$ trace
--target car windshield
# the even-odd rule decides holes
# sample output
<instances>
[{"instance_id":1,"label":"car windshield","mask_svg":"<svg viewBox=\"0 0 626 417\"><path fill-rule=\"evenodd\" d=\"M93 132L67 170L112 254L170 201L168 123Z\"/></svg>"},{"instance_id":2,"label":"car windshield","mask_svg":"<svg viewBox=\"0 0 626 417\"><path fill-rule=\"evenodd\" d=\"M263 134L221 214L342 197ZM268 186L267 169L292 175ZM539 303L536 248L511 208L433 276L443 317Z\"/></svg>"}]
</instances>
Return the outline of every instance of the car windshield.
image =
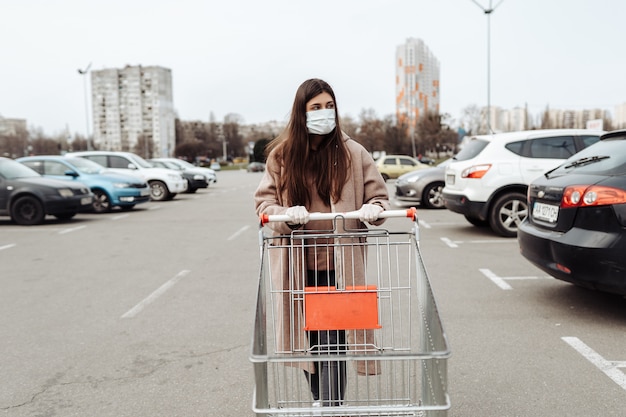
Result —
<instances>
[{"instance_id":1,"label":"car windshield","mask_svg":"<svg viewBox=\"0 0 626 417\"><path fill-rule=\"evenodd\" d=\"M547 178L573 172L583 174L616 175L626 175L626 140L608 140L598 142L574 155L554 170L546 174Z\"/></svg>"},{"instance_id":2,"label":"car windshield","mask_svg":"<svg viewBox=\"0 0 626 417\"><path fill-rule=\"evenodd\" d=\"M197 167L187 161L179 159L177 159L174 163L183 167L190 168L195 168Z\"/></svg>"},{"instance_id":3,"label":"car windshield","mask_svg":"<svg viewBox=\"0 0 626 417\"><path fill-rule=\"evenodd\" d=\"M86 174L97 174L104 170L102 166L90 160L83 158L68 158L68 162L72 164L79 172Z\"/></svg>"},{"instance_id":4,"label":"car windshield","mask_svg":"<svg viewBox=\"0 0 626 417\"><path fill-rule=\"evenodd\" d=\"M41 175L32 169L18 162L11 160L0 160L0 175L6 179L15 179L24 178L41 177Z\"/></svg>"},{"instance_id":5,"label":"car windshield","mask_svg":"<svg viewBox=\"0 0 626 417\"><path fill-rule=\"evenodd\" d=\"M175 170L182 170L182 168L177 165L176 164L169 161L165 161L160 160L156 161L152 161L153 165L153 166L165 168Z\"/></svg>"},{"instance_id":6,"label":"car windshield","mask_svg":"<svg viewBox=\"0 0 626 417\"><path fill-rule=\"evenodd\" d=\"M472 138L470 141L463 145L462 149L452 158L456 161L462 161L474 158L476 156L490 143L485 140L476 138Z\"/></svg>"},{"instance_id":7,"label":"car windshield","mask_svg":"<svg viewBox=\"0 0 626 417\"><path fill-rule=\"evenodd\" d=\"M141 157L137 155L133 155L133 162L143 168L152 168L153 166L144 159Z\"/></svg>"}]
</instances>

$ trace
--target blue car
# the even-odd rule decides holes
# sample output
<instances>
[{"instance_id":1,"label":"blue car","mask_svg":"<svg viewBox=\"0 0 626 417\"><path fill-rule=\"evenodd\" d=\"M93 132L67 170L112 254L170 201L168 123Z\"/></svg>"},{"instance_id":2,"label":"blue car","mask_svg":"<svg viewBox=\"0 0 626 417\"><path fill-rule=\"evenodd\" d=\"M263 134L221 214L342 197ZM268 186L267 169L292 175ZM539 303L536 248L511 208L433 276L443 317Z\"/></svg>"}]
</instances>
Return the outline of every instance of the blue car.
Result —
<instances>
[{"instance_id":1,"label":"blue car","mask_svg":"<svg viewBox=\"0 0 626 417\"><path fill-rule=\"evenodd\" d=\"M74 181L82 183L89 187L94 195L93 211L100 213L109 211L114 207L119 207L123 210L130 210L137 204L148 202L150 198L150 189L147 183L137 178L116 173L107 173L105 168L95 162L82 158L58 156L30 156L16 159L17 161L29 167L45 177Z\"/></svg>"}]
</instances>

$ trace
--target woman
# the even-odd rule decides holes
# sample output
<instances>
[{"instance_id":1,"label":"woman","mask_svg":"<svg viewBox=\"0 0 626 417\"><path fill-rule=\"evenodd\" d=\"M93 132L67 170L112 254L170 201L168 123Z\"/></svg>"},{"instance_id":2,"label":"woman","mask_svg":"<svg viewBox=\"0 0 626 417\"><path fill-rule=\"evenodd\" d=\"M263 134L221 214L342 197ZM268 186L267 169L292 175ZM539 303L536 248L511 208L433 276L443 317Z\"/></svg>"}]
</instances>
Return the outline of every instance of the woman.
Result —
<instances>
[{"instance_id":1,"label":"woman","mask_svg":"<svg viewBox=\"0 0 626 417\"><path fill-rule=\"evenodd\" d=\"M340 126L335 95L329 84L319 79L310 79L301 84L297 90L288 124L284 132L270 144L265 173L255 193L256 214L285 214L291 219L289 223L268 223L275 235L289 235L294 229L317 230L334 230L333 221L309 221L309 212L347 212L359 210L359 219L337 222L337 232L365 228L364 221L379 226L384 220L377 218L382 211L389 208L387 188L371 156L366 149L343 133ZM332 250L333 245L305 245L302 269L298 265L291 269L293 276L306 267L306 277L290 276L288 265L280 260L288 259L288 255L283 254L270 260L274 288L299 289L303 286L334 286L336 273L349 278L349 285L364 285L365 258L362 249L340 254ZM340 352L346 350L345 344L365 352L373 339L370 330L304 332L301 307L285 295L278 307L281 322L278 326L277 344L285 351ZM303 367L310 385L315 405L333 406L340 404L344 396L346 376L345 361L299 362L293 365ZM362 374L374 374L378 372L375 362L363 363L359 360L358 371Z\"/></svg>"}]
</instances>

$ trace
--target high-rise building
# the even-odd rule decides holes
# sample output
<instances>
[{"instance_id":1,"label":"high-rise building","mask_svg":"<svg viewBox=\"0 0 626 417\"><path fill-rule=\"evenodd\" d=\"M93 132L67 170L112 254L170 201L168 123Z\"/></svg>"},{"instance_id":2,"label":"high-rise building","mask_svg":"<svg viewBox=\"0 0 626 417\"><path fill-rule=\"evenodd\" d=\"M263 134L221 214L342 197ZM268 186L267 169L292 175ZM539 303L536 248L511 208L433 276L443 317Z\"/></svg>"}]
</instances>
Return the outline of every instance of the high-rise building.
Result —
<instances>
[{"instance_id":1,"label":"high-rise building","mask_svg":"<svg viewBox=\"0 0 626 417\"><path fill-rule=\"evenodd\" d=\"M417 122L426 112L439 113L440 103L439 85L440 75L440 65L438 60L421 39L408 38L405 44L397 46L396 53L396 114L398 121L407 123L413 133Z\"/></svg>"},{"instance_id":2,"label":"high-rise building","mask_svg":"<svg viewBox=\"0 0 626 417\"><path fill-rule=\"evenodd\" d=\"M614 128L617 129L622 129L626 128L626 103L623 103L616 106L615 107L615 113L613 123L614 121Z\"/></svg>"},{"instance_id":3,"label":"high-rise building","mask_svg":"<svg viewBox=\"0 0 626 417\"><path fill-rule=\"evenodd\" d=\"M91 72L94 142L97 148L102 150L125 151L135 152L145 157L167 157L172 155L175 147L175 114L173 106L172 77L170 69L156 66L127 66L121 69L104 69Z\"/></svg>"}]
</instances>

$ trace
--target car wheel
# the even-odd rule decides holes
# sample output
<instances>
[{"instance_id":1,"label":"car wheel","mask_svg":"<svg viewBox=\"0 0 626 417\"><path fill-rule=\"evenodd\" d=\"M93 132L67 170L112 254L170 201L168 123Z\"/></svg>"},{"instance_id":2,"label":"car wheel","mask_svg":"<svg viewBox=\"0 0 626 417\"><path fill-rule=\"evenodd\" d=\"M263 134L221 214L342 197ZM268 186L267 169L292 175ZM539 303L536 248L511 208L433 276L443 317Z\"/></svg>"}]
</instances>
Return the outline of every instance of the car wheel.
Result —
<instances>
[{"instance_id":1,"label":"car wheel","mask_svg":"<svg viewBox=\"0 0 626 417\"><path fill-rule=\"evenodd\" d=\"M93 204L93 208L96 213L102 213L111 211L111 204L110 200L108 196L104 191L100 190L93 190L94 198Z\"/></svg>"},{"instance_id":2,"label":"car wheel","mask_svg":"<svg viewBox=\"0 0 626 417\"><path fill-rule=\"evenodd\" d=\"M492 229L498 234L505 237L517 237L518 227L528 214L528 208L526 196L523 193L513 192L500 196L494 203L490 211L489 222Z\"/></svg>"},{"instance_id":3,"label":"car wheel","mask_svg":"<svg viewBox=\"0 0 626 417\"><path fill-rule=\"evenodd\" d=\"M120 209L123 211L129 211L134 209L135 205L134 204L132 205L126 205L120 206Z\"/></svg>"},{"instance_id":4,"label":"car wheel","mask_svg":"<svg viewBox=\"0 0 626 417\"><path fill-rule=\"evenodd\" d=\"M479 218L474 217L466 215L465 214L465 219L471 224L477 227L485 227L489 226L489 225L488 221L479 219Z\"/></svg>"},{"instance_id":5,"label":"car wheel","mask_svg":"<svg viewBox=\"0 0 626 417\"><path fill-rule=\"evenodd\" d=\"M61 220L68 220L74 217L77 214L74 212L70 213L62 213L53 215L58 219Z\"/></svg>"},{"instance_id":6,"label":"car wheel","mask_svg":"<svg viewBox=\"0 0 626 417\"><path fill-rule=\"evenodd\" d=\"M186 192L188 194L192 194L196 193L197 189L198 188L188 188Z\"/></svg>"},{"instance_id":7,"label":"car wheel","mask_svg":"<svg viewBox=\"0 0 626 417\"><path fill-rule=\"evenodd\" d=\"M149 183L151 190L151 199L154 201L162 201L170 199L170 193L166 185L161 181L156 180Z\"/></svg>"},{"instance_id":8,"label":"car wheel","mask_svg":"<svg viewBox=\"0 0 626 417\"><path fill-rule=\"evenodd\" d=\"M21 225L34 225L43 223L45 216L43 205L35 196L24 196L19 198L11 205L11 217L14 222Z\"/></svg>"},{"instance_id":9,"label":"car wheel","mask_svg":"<svg viewBox=\"0 0 626 417\"><path fill-rule=\"evenodd\" d=\"M442 191L445 184L442 182L436 182L428 185L424 188L422 195L422 204L425 208L434 209L444 209L444 201L442 197Z\"/></svg>"},{"instance_id":10,"label":"car wheel","mask_svg":"<svg viewBox=\"0 0 626 417\"><path fill-rule=\"evenodd\" d=\"M384 174L381 174L382 177L385 182L386 182L390 179L389 175L382 173Z\"/></svg>"}]
</instances>

